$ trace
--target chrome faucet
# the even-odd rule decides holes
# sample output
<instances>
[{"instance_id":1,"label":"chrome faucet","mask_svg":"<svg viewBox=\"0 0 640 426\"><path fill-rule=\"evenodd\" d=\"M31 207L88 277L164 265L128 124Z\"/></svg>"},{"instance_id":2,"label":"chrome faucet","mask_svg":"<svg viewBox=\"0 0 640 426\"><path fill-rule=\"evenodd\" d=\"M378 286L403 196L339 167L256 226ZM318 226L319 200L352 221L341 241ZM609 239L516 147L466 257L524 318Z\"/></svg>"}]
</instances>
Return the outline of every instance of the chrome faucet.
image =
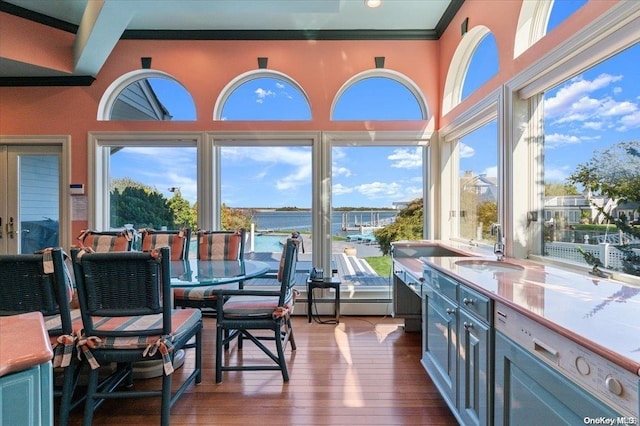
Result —
<instances>
[{"instance_id":1,"label":"chrome faucet","mask_svg":"<svg viewBox=\"0 0 640 426\"><path fill-rule=\"evenodd\" d=\"M504 261L504 256L505 246L504 239L502 235L502 231L500 223L493 223L490 228L490 232L492 236L496 235L496 242L494 245L494 252L496 255L498 261Z\"/></svg>"}]
</instances>

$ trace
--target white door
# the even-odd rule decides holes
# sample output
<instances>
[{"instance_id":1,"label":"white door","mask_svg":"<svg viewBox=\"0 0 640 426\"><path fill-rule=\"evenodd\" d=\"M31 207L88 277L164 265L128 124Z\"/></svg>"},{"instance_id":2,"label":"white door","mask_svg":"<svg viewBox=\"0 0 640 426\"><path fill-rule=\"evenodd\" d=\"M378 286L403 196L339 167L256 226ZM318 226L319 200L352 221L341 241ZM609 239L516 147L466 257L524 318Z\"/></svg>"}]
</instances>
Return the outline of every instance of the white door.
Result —
<instances>
[{"instance_id":1,"label":"white door","mask_svg":"<svg viewBox=\"0 0 640 426\"><path fill-rule=\"evenodd\" d=\"M60 246L61 191L62 147L53 145L0 145L0 254L32 253L47 247Z\"/></svg>"}]
</instances>

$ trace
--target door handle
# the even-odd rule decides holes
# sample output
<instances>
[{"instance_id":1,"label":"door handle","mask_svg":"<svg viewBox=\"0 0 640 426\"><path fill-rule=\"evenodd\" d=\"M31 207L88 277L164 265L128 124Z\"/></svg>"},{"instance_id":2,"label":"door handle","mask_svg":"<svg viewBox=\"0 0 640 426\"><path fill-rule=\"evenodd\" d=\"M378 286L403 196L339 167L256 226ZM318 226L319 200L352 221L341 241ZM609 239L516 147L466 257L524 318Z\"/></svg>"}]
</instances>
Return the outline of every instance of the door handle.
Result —
<instances>
[{"instance_id":1,"label":"door handle","mask_svg":"<svg viewBox=\"0 0 640 426\"><path fill-rule=\"evenodd\" d=\"M2 219L0 216L0 239L4 238L3 237L2 226Z\"/></svg>"},{"instance_id":2,"label":"door handle","mask_svg":"<svg viewBox=\"0 0 640 426\"><path fill-rule=\"evenodd\" d=\"M9 221L6 225L6 231L9 238L12 239L14 238L14 221L12 216L11 218L10 216Z\"/></svg>"}]
</instances>

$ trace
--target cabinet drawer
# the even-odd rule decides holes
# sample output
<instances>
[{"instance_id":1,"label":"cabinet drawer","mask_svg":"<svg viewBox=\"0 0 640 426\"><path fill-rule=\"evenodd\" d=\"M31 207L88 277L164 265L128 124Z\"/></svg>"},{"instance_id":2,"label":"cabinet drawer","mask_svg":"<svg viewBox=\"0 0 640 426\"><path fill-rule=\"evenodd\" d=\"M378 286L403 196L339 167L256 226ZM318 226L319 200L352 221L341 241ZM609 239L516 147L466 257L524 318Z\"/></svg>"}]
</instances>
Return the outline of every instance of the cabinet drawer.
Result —
<instances>
[{"instance_id":1,"label":"cabinet drawer","mask_svg":"<svg viewBox=\"0 0 640 426\"><path fill-rule=\"evenodd\" d=\"M458 282L447 276L438 272L432 271L432 286L438 291L453 301L457 301L457 289L459 285Z\"/></svg>"},{"instance_id":2,"label":"cabinet drawer","mask_svg":"<svg viewBox=\"0 0 640 426\"><path fill-rule=\"evenodd\" d=\"M474 314L479 318L490 324L492 315L491 300L487 297L461 284L458 289L458 301L462 309L463 309Z\"/></svg>"}]
</instances>

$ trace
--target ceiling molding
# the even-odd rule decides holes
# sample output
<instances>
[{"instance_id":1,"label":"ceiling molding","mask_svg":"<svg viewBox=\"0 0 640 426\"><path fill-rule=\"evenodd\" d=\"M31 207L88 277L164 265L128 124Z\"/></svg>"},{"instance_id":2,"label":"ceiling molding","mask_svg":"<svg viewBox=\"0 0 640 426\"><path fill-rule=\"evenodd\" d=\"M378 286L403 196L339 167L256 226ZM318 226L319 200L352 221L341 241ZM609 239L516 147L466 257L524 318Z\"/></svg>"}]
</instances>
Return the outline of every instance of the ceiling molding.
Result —
<instances>
[{"instance_id":1,"label":"ceiling molding","mask_svg":"<svg viewBox=\"0 0 640 426\"><path fill-rule=\"evenodd\" d=\"M439 36L435 30L187 30L125 30L120 39L125 40L254 40L377 40L437 40Z\"/></svg>"},{"instance_id":2,"label":"ceiling molding","mask_svg":"<svg viewBox=\"0 0 640 426\"><path fill-rule=\"evenodd\" d=\"M77 33L79 26L53 17L26 9L0 0L0 12L3 12L44 25L57 29L75 34Z\"/></svg>"},{"instance_id":3,"label":"ceiling molding","mask_svg":"<svg viewBox=\"0 0 640 426\"><path fill-rule=\"evenodd\" d=\"M465 0L451 0L451 2L436 25L435 30L439 39L444 32L452 21L455 16L463 4Z\"/></svg>"},{"instance_id":4,"label":"ceiling molding","mask_svg":"<svg viewBox=\"0 0 640 426\"><path fill-rule=\"evenodd\" d=\"M33 87L38 86L42 87L47 86L90 86L96 79L92 76L53 76L51 77L44 76L40 77L0 77L0 87Z\"/></svg>"}]
</instances>

